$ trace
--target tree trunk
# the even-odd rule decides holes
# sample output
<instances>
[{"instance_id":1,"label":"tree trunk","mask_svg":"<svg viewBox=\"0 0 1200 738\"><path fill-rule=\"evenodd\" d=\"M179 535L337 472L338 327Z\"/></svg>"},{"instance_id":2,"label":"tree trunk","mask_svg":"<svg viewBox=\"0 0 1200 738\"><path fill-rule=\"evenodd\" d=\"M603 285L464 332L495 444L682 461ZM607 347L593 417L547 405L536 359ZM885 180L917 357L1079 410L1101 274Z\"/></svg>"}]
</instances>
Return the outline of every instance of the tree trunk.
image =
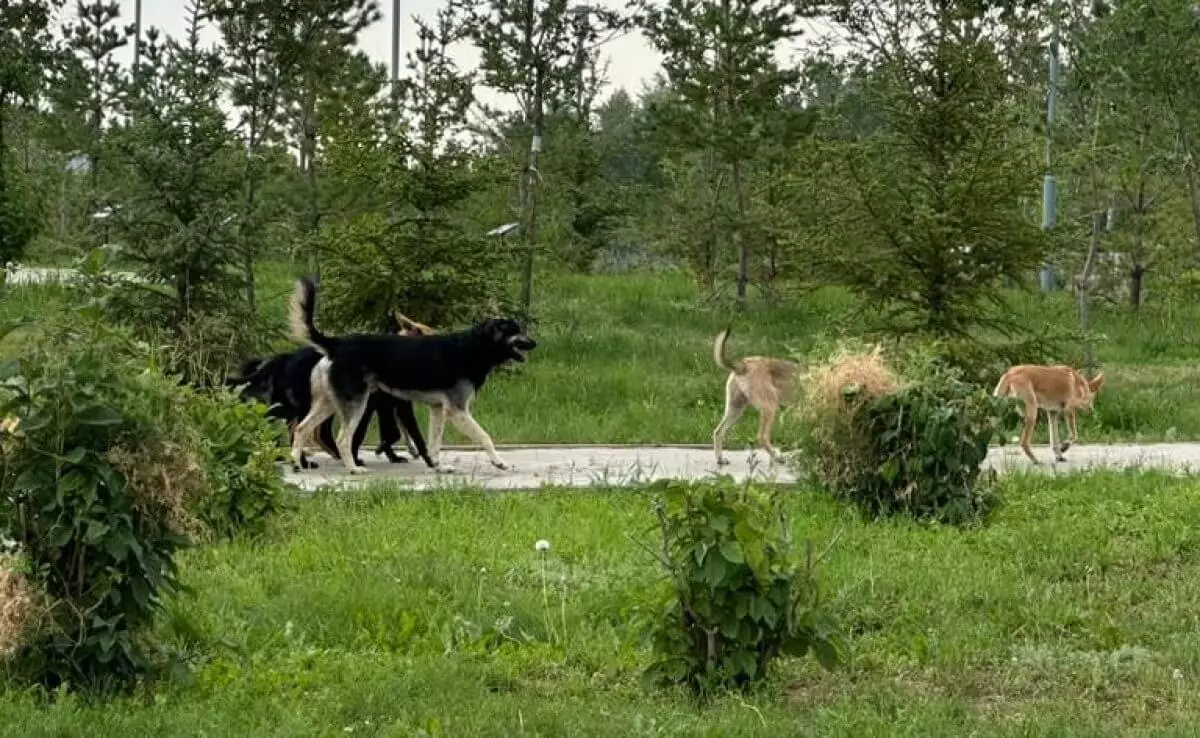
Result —
<instances>
[{"instance_id":1,"label":"tree trunk","mask_svg":"<svg viewBox=\"0 0 1200 738\"><path fill-rule=\"evenodd\" d=\"M1197 256L1200 257L1200 175L1195 164L1189 164L1186 168L1185 175L1188 188L1190 205L1193 217L1193 223L1196 240L1196 246Z\"/></svg>"},{"instance_id":2,"label":"tree trunk","mask_svg":"<svg viewBox=\"0 0 1200 738\"><path fill-rule=\"evenodd\" d=\"M305 163L308 207L307 217L308 253L309 271L315 275L319 275L319 263L317 253L317 236L320 225L317 170L315 161L316 147L316 110L317 84L310 71L306 83L305 98L303 103L301 124L303 137L301 153Z\"/></svg>"},{"instance_id":3,"label":"tree trunk","mask_svg":"<svg viewBox=\"0 0 1200 738\"><path fill-rule=\"evenodd\" d=\"M737 241L739 266L738 271L736 295L739 303L744 305L747 295L747 287L749 276L749 253L747 244L743 234L743 227L745 219L745 207L742 178L742 161L734 160L732 164L732 181L735 199L735 210L737 221L735 225L734 234Z\"/></svg>"},{"instance_id":4,"label":"tree trunk","mask_svg":"<svg viewBox=\"0 0 1200 738\"><path fill-rule=\"evenodd\" d=\"M1091 282L1099 249L1101 236L1107 222L1107 210L1098 173L1093 169L1092 184L1094 201L1091 233L1088 250L1082 270L1076 281L1076 298L1079 324L1081 332L1084 336L1084 370L1090 375L1094 372L1095 366L1094 345L1088 334L1091 328L1090 296ZM1102 105L1102 100L1097 100L1093 129L1092 146L1093 153L1098 149L1099 134Z\"/></svg>"},{"instance_id":5,"label":"tree trunk","mask_svg":"<svg viewBox=\"0 0 1200 738\"><path fill-rule=\"evenodd\" d=\"M539 180L538 163L542 145L543 119L543 73L540 68L535 75L530 125L532 135L524 174L526 183L523 195L524 216L525 224L522 230L525 246L522 262L520 300L520 305L525 318L532 316L532 290L537 242L537 215Z\"/></svg>"},{"instance_id":6,"label":"tree trunk","mask_svg":"<svg viewBox=\"0 0 1200 738\"><path fill-rule=\"evenodd\" d=\"M1129 293L1130 307L1135 311L1139 310L1142 303L1143 285L1143 280L1145 272L1145 268L1140 264L1135 263L1131 269L1129 275Z\"/></svg>"},{"instance_id":7,"label":"tree trunk","mask_svg":"<svg viewBox=\"0 0 1200 738\"><path fill-rule=\"evenodd\" d=\"M1098 209L1093 215L1089 247L1083 268L1076 282L1076 299L1080 330L1084 335L1084 369L1090 376L1095 369L1094 347L1091 338L1087 335L1091 328L1090 292L1096 257L1099 251L1100 237L1106 221L1106 212Z\"/></svg>"}]
</instances>

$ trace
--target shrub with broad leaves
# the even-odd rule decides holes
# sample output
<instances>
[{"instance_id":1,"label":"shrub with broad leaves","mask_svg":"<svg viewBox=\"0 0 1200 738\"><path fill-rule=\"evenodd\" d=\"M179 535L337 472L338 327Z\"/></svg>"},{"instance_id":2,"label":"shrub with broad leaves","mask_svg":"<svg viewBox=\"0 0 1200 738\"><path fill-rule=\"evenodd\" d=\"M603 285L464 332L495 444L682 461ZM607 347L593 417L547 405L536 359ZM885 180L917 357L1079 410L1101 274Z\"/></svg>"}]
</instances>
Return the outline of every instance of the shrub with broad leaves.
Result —
<instances>
[{"instance_id":1,"label":"shrub with broad leaves","mask_svg":"<svg viewBox=\"0 0 1200 738\"><path fill-rule=\"evenodd\" d=\"M715 483L664 481L655 484L656 507L662 538L661 561L673 585L664 614L654 633L655 660L646 675L657 683L683 685L699 696L723 689L743 689L766 677L772 664L780 657L814 654L825 668L833 668L840 660L841 640L831 619L820 609L811 550L803 561L794 550L788 524L778 493L725 480Z\"/></svg>"}]
</instances>

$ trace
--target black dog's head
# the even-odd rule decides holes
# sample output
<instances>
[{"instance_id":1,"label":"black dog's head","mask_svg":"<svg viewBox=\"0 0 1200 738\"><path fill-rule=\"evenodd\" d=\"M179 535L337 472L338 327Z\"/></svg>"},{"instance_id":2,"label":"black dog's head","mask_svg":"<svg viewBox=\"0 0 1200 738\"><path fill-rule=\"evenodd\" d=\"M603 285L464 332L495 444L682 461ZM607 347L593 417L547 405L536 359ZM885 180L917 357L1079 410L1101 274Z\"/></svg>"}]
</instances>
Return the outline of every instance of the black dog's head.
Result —
<instances>
[{"instance_id":1,"label":"black dog's head","mask_svg":"<svg viewBox=\"0 0 1200 738\"><path fill-rule=\"evenodd\" d=\"M224 385L230 388L245 384L241 391L242 397L247 399L252 398L264 401L271 394L271 389L269 376L260 376L259 371L266 364L267 360L262 358L252 358L243 363L239 372L236 376L225 378Z\"/></svg>"},{"instance_id":2,"label":"black dog's head","mask_svg":"<svg viewBox=\"0 0 1200 738\"><path fill-rule=\"evenodd\" d=\"M494 318L486 321L480 325L480 330L490 344L495 347L497 356L502 361L510 360L524 363L526 353L536 347L538 343L526 334L522 326L515 320L504 318Z\"/></svg>"}]
</instances>

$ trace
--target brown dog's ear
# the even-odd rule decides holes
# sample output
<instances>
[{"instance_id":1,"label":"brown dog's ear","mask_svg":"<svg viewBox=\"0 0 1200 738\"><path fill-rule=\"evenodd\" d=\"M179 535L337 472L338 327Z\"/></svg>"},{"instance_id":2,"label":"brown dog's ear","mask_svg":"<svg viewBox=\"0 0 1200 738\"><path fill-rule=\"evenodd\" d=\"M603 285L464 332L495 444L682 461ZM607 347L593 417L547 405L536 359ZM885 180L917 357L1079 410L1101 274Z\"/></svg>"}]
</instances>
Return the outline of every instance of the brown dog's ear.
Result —
<instances>
[{"instance_id":1,"label":"brown dog's ear","mask_svg":"<svg viewBox=\"0 0 1200 738\"><path fill-rule=\"evenodd\" d=\"M1088 382L1089 388L1092 392L1094 394L1098 392L1104 384L1105 378L1104 372L1100 372L1092 379Z\"/></svg>"},{"instance_id":2,"label":"brown dog's ear","mask_svg":"<svg viewBox=\"0 0 1200 738\"><path fill-rule=\"evenodd\" d=\"M437 332L428 326L420 323L409 318L397 310L393 314L401 330L401 331L418 335L433 335Z\"/></svg>"}]
</instances>

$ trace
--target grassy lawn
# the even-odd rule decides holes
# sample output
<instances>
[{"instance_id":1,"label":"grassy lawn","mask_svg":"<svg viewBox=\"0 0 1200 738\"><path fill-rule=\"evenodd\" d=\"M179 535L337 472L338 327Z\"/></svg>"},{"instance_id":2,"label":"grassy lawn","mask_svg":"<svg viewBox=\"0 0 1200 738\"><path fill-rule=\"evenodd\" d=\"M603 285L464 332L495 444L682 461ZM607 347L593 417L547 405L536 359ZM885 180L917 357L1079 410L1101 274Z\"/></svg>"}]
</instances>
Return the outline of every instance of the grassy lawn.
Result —
<instances>
[{"instance_id":1,"label":"grassy lawn","mask_svg":"<svg viewBox=\"0 0 1200 738\"><path fill-rule=\"evenodd\" d=\"M286 518L270 540L192 550L181 563L193 596L171 603L160 630L172 648L187 655L194 670L148 696L92 705L72 697L48 704L0 686L0 734L7 736L368 736L913 735L1192 735L1200 716L1200 536L1200 483L1185 479L1133 472L1061 478L1011 477L1005 483L1005 505L985 530L961 531L906 523L866 524L835 502L802 490L788 492L795 533L821 547L838 538L820 573L827 602L850 636L850 664L831 674L806 661L785 661L768 686L744 698L729 696L701 709L679 693L645 690L638 678L650 655L646 637L665 586L655 566L632 538L652 542L649 496L638 491L407 495L383 488L311 499ZM534 545L539 537L552 541L544 576Z\"/></svg>"},{"instance_id":2,"label":"grassy lawn","mask_svg":"<svg viewBox=\"0 0 1200 738\"><path fill-rule=\"evenodd\" d=\"M606 277L544 276L538 283L537 324L533 332L540 343L527 364L500 372L475 403L475 413L497 442L622 443L707 443L722 411L722 373L711 361L711 340L720 329L732 325L731 354L784 354L811 349L815 342L827 339L844 321L853 304L846 295L827 289L772 306L757 299L742 314L705 302L685 275ZM1168 306L1150 304L1138 315L1116 307L1097 310L1098 356L1109 380L1092 415L1080 417L1082 441L1200 440L1200 305ZM260 276L260 300L268 320L280 327L280 349L293 345L282 334L293 272L286 264L264 264ZM1074 325L1074 309L1070 295L1023 295L1014 303L1020 320L1036 328L1052 323ZM10 287L0 298L0 315L38 315L62 303L62 288ZM751 443L756 422L747 418L733 430L731 449ZM796 431L785 414L775 437L785 447ZM1063 346L1062 361L1078 360L1079 346ZM451 428L451 441L466 441Z\"/></svg>"}]
</instances>

